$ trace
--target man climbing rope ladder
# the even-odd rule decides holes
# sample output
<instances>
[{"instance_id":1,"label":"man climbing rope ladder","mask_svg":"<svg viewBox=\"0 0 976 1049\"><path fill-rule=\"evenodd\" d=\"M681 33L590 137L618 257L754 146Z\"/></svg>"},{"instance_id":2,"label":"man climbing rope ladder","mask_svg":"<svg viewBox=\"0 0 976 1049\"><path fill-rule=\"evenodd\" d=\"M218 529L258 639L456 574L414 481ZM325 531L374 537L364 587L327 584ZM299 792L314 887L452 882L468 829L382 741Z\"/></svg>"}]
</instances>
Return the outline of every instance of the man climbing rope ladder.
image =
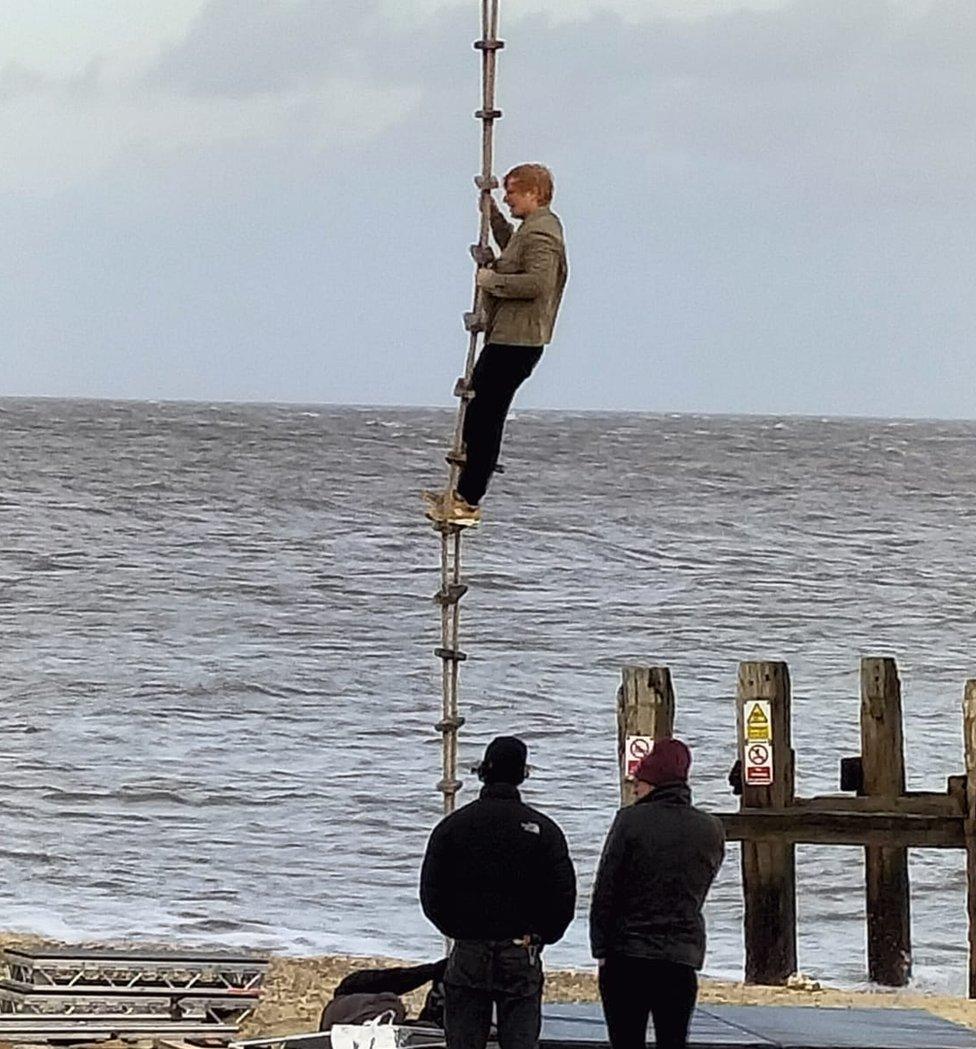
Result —
<instances>
[{"instance_id":1,"label":"man climbing rope ladder","mask_svg":"<svg viewBox=\"0 0 976 1049\"><path fill-rule=\"evenodd\" d=\"M547 168L538 164L523 164L512 169L504 178L504 201L514 219L522 220L518 229L505 219L491 198L491 231L501 251L498 258L479 269L476 282L482 293L486 311L485 343L471 377L472 398L466 409L463 431L465 462L455 490L423 493L428 505L426 516L436 523L466 526L477 524L481 518L480 504L498 460L507 413L518 387L529 377L542 356L544 346L550 342L568 273L562 223L549 207L553 194L553 177Z\"/></svg>"}]
</instances>

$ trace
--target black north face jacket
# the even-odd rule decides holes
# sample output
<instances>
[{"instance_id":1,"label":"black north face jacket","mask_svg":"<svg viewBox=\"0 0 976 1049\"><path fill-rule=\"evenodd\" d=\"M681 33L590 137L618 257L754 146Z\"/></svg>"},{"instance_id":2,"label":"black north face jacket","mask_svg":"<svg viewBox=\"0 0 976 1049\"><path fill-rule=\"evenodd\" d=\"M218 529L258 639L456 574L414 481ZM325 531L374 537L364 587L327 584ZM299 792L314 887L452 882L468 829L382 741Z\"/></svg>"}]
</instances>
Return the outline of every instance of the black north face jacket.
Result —
<instances>
[{"instance_id":1,"label":"black north face jacket","mask_svg":"<svg viewBox=\"0 0 976 1049\"><path fill-rule=\"evenodd\" d=\"M457 940L509 940L529 934L550 945L562 937L575 914L576 880L564 835L554 821L522 802L517 788L506 784L489 784L482 788L479 798L442 820L431 834L421 870L420 898L425 915L444 935Z\"/></svg>"},{"instance_id":2,"label":"black north face jacket","mask_svg":"<svg viewBox=\"0 0 976 1049\"><path fill-rule=\"evenodd\" d=\"M705 929L701 906L724 857L724 830L719 819L692 806L689 786L679 783L659 787L650 794L619 811L607 836L593 889L590 918L590 940L594 958L618 955L685 964L700 969L705 956Z\"/></svg>"}]
</instances>

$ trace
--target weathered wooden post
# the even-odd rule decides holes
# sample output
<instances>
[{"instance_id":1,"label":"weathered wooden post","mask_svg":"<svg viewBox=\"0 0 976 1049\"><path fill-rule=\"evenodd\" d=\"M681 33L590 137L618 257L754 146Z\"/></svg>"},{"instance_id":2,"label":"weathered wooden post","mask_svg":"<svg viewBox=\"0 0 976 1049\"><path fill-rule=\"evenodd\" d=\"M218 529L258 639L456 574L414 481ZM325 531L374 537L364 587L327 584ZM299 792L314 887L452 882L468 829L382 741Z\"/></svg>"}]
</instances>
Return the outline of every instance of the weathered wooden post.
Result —
<instances>
[{"instance_id":1,"label":"weathered wooden post","mask_svg":"<svg viewBox=\"0 0 976 1049\"><path fill-rule=\"evenodd\" d=\"M740 809L787 809L794 802L794 762L791 741L791 691L787 663L758 661L739 664L737 695L737 735L742 774ZM742 842L742 873L745 904L745 982L778 985L797 971L795 845L790 842L766 841Z\"/></svg>"},{"instance_id":2,"label":"weathered wooden post","mask_svg":"<svg viewBox=\"0 0 976 1049\"><path fill-rule=\"evenodd\" d=\"M868 973L871 980L886 986L903 986L908 983L912 966L908 848L867 845L865 849ZM905 793L905 772L903 742L901 690L895 659L864 656L860 667L861 697L860 723L861 742L862 794L891 802Z\"/></svg>"},{"instance_id":3,"label":"weathered wooden post","mask_svg":"<svg viewBox=\"0 0 976 1049\"><path fill-rule=\"evenodd\" d=\"M964 697L964 747L966 778L966 804L965 833L967 864L967 894L969 965L968 997L976 1000L976 680L972 679L966 682Z\"/></svg>"},{"instance_id":4,"label":"weathered wooden post","mask_svg":"<svg viewBox=\"0 0 976 1049\"><path fill-rule=\"evenodd\" d=\"M673 729L675 701L669 669L665 667L647 667L627 666L622 669L622 682L617 694L617 729L620 778L621 806L635 801L634 784L627 777L628 769L637 763L643 754L648 753L654 740L671 737Z\"/></svg>"}]
</instances>

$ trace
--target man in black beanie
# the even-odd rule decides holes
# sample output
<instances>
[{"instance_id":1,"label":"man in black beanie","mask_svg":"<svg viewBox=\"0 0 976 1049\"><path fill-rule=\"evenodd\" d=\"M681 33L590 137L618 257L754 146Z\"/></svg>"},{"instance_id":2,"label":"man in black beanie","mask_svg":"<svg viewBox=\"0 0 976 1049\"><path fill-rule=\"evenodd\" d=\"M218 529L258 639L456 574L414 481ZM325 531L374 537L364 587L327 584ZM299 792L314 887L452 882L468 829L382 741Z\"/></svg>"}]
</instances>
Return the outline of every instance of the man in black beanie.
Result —
<instances>
[{"instance_id":1,"label":"man in black beanie","mask_svg":"<svg viewBox=\"0 0 976 1049\"><path fill-rule=\"evenodd\" d=\"M540 1031L542 986L541 947L560 940L575 914L576 878L563 832L552 820L522 802L518 788L527 774L527 748L517 737L497 737L488 746L478 772L484 784L479 797L441 821L430 836L421 873L420 896L424 913L440 932L454 941L445 976L445 1024L448 1049L485 1049L495 1006L499 1049L535 1049Z\"/></svg>"}]
</instances>

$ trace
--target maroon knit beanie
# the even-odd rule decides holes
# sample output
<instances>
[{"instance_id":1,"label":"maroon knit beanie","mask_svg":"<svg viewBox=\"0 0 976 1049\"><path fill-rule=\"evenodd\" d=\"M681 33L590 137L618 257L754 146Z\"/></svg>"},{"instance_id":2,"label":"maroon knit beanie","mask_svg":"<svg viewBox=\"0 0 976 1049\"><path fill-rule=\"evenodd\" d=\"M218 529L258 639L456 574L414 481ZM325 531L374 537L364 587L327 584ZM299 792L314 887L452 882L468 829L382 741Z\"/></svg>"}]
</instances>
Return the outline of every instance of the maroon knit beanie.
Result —
<instances>
[{"instance_id":1,"label":"maroon knit beanie","mask_svg":"<svg viewBox=\"0 0 976 1049\"><path fill-rule=\"evenodd\" d=\"M642 758L634 774L635 779L655 786L687 780L691 762L691 751L682 741L672 738L666 738L655 741L651 752Z\"/></svg>"}]
</instances>

